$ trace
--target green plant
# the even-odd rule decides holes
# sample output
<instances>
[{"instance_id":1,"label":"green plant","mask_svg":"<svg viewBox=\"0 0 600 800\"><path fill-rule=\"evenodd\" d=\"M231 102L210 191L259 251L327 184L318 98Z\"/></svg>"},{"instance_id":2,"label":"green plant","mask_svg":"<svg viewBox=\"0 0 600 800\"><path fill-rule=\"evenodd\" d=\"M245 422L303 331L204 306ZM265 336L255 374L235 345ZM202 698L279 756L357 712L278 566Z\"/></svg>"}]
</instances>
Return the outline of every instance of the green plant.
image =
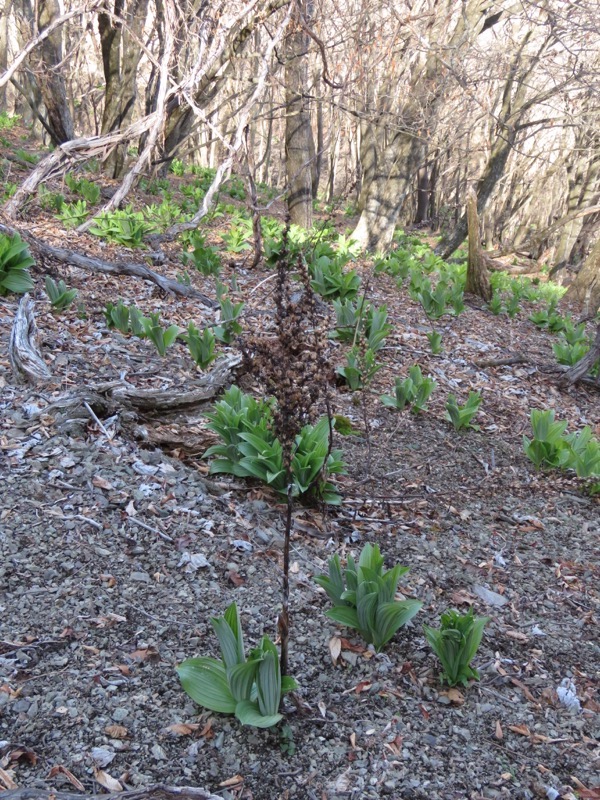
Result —
<instances>
[{"instance_id":1,"label":"green plant","mask_svg":"<svg viewBox=\"0 0 600 800\"><path fill-rule=\"evenodd\" d=\"M10 115L3 109L0 113L0 130L11 130L18 124L20 119L20 115Z\"/></svg>"},{"instance_id":2,"label":"green plant","mask_svg":"<svg viewBox=\"0 0 600 800\"><path fill-rule=\"evenodd\" d=\"M155 195L159 195L170 191L170 185L168 179L164 178L155 178L142 185L142 188L150 194ZM182 187L182 192L183 192L186 187Z\"/></svg>"},{"instance_id":3,"label":"green plant","mask_svg":"<svg viewBox=\"0 0 600 800\"><path fill-rule=\"evenodd\" d=\"M205 245L205 236L198 231L194 231L189 238L189 242L192 248L191 252L185 251L182 255L182 261L184 265L190 265L206 276L214 275L219 276L221 269L221 262L220 257L216 248Z\"/></svg>"},{"instance_id":4,"label":"green plant","mask_svg":"<svg viewBox=\"0 0 600 800\"><path fill-rule=\"evenodd\" d=\"M10 292L22 294L32 289L34 285L28 271L35 263L30 253L28 246L21 238L17 232L12 236L0 235L0 296L5 296Z\"/></svg>"},{"instance_id":5,"label":"green plant","mask_svg":"<svg viewBox=\"0 0 600 800\"><path fill-rule=\"evenodd\" d=\"M3 189L2 198L10 198L17 192L18 184L14 182L5 182Z\"/></svg>"},{"instance_id":6,"label":"green plant","mask_svg":"<svg viewBox=\"0 0 600 800\"><path fill-rule=\"evenodd\" d=\"M563 439L565 445L561 460L564 468L573 469L579 478L586 478L600 475L600 442L592 434L590 427L586 426L580 431L570 434L566 434Z\"/></svg>"},{"instance_id":7,"label":"green plant","mask_svg":"<svg viewBox=\"0 0 600 800\"><path fill-rule=\"evenodd\" d=\"M426 334L427 338L429 342L432 354L436 355L442 353L442 335L438 332L434 330Z\"/></svg>"},{"instance_id":8,"label":"green plant","mask_svg":"<svg viewBox=\"0 0 600 800\"><path fill-rule=\"evenodd\" d=\"M232 602L222 618L211 618L211 624L219 640L222 660L206 657L187 659L177 667L177 672L184 690L197 704L217 713L234 714L242 724L263 728L274 727L282 718L279 709L283 693L297 689L296 681L288 676L281 678L278 651L267 635L263 636L258 646L246 657L239 613L236 604Z\"/></svg>"},{"instance_id":9,"label":"green plant","mask_svg":"<svg viewBox=\"0 0 600 800\"><path fill-rule=\"evenodd\" d=\"M365 315L369 307L362 299L356 302L350 299L333 299L333 305L336 315L336 330L334 336L342 341L353 341L364 322Z\"/></svg>"},{"instance_id":10,"label":"green plant","mask_svg":"<svg viewBox=\"0 0 600 800\"><path fill-rule=\"evenodd\" d=\"M539 468L543 466L558 467L561 463L561 455L565 445L563 438L567 425L567 421L555 421L555 412L551 409L544 410L532 409L530 419L533 435L533 439L523 436L524 452L533 463Z\"/></svg>"},{"instance_id":11,"label":"green plant","mask_svg":"<svg viewBox=\"0 0 600 800\"><path fill-rule=\"evenodd\" d=\"M30 153L25 150L21 148L15 149L15 156L25 162L29 164L34 165L39 162L40 156L36 154Z\"/></svg>"},{"instance_id":12,"label":"green plant","mask_svg":"<svg viewBox=\"0 0 600 800\"><path fill-rule=\"evenodd\" d=\"M414 365L409 368L409 375L406 379L396 378L395 383L395 395L384 395L380 396L380 400L385 406L398 410L402 410L407 406L411 405L414 412L418 412L426 410L426 403L438 384L431 377L423 377L421 369L419 365Z\"/></svg>"},{"instance_id":13,"label":"green plant","mask_svg":"<svg viewBox=\"0 0 600 800\"><path fill-rule=\"evenodd\" d=\"M392 329L392 326L388 322L387 305L376 308L371 307L367 309L366 320L366 326L365 335L368 346L373 352L376 352L384 345L385 339Z\"/></svg>"},{"instance_id":14,"label":"green plant","mask_svg":"<svg viewBox=\"0 0 600 800\"><path fill-rule=\"evenodd\" d=\"M184 175L185 169L184 163L180 159L174 158L171 162L169 168L172 173L176 176L181 177Z\"/></svg>"},{"instance_id":15,"label":"green plant","mask_svg":"<svg viewBox=\"0 0 600 800\"><path fill-rule=\"evenodd\" d=\"M60 212L63 208L65 203L65 199L63 194L50 192L42 183L39 188L39 199L41 208L46 211Z\"/></svg>"},{"instance_id":16,"label":"green plant","mask_svg":"<svg viewBox=\"0 0 600 800\"><path fill-rule=\"evenodd\" d=\"M53 280L50 276L46 276L45 283L45 289L51 304L54 309L61 311L67 308L73 301L77 295L77 289L68 289L65 283L62 279L57 282Z\"/></svg>"},{"instance_id":17,"label":"green plant","mask_svg":"<svg viewBox=\"0 0 600 800\"><path fill-rule=\"evenodd\" d=\"M130 248L141 247L145 236L155 230L154 225L146 221L142 212L134 212L131 206L127 206L125 209L108 212L104 212L97 217L93 225L89 229L89 233L109 240Z\"/></svg>"},{"instance_id":18,"label":"green plant","mask_svg":"<svg viewBox=\"0 0 600 800\"><path fill-rule=\"evenodd\" d=\"M481 642L485 625L490 621L488 617L475 618L471 607L467 613L462 614L452 609L441 615L440 629L435 629L425 625L423 627L426 638L444 668L440 675L440 680L447 682L451 687L460 683L466 686L470 679L479 679L479 673L470 665Z\"/></svg>"},{"instance_id":19,"label":"green plant","mask_svg":"<svg viewBox=\"0 0 600 800\"><path fill-rule=\"evenodd\" d=\"M420 302L425 312L430 319L437 319L449 312L447 308L451 301L451 292L448 284L442 280L438 281L437 285L433 289L429 280L425 278L416 279L414 273L411 282L410 292L412 297Z\"/></svg>"},{"instance_id":20,"label":"green plant","mask_svg":"<svg viewBox=\"0 0 600 800\"><path fill-rule=\"evenodd\" d=\"M194 361L201 369L205 369L213 362L216 357L215 350L215 338L214 334L210 328L205 328L200 335L199 329L195 326L193 322L189 322L188 331L186 335L182 337L187 344L191 355Z\"/></svg>"},{"instance_id":21,"label":"green plant","mask_svg":"<svg viewBox=\"0 0 600 800\"><path fill-rule=\"evenodd\" d=\"M108 328L116 327L122 334L132 333L136 336L141 337L145 336L143 322L144 318L139 310L136 306L126 306L121 299L117 304L107 303L104 314Z\"/></svg>"},{"instance_id":22,"label":"green plant","mask_svg":"<svg viewBox=\"0 0 600 800\"><path fill-rule=\"evenodd\" d=\"M85 200L79 200L74 203L62 205L60 212L55 216L68 228L73 228L78 226L85 221L88 214L87 203Z\"/></svg>"},{"instance_id":23,"label":"green plant","mask_svg":"<svg viewBox=\"0 0 600 800\"><path fill-rule=\"evenodd\" d=\"M206 451L203 457L218 456L210 465L210 473L225 473L259 479L283 495L288 492L281 444L272 432L272 404L264 401L258 401L242 392L238 387L232 386L215 406L209 418L208 428L220 436L222 443L213 446ZM296 437L291 466L293 482L293 496L309 499L308 492L329 504L339 504L341 499L335 488L326 478L326 474L340 474L344 469L340 450L329 451L329 421L325 416L314 426L306 425Z\"/></svg>"},{"instance_id":24,"label":"green plant","mask_svg":"<svg viewBox=\"0 0 600 800\"><path fill-rule=\"evenodd\" d=\"M494 293L491 299L488 303L488 309L492 314L497 315L501 314L504 307L502 299L498 292L494 292Z\"/></svg>"},{"instance_id":25,"label":"green plant","mask_svg":"<svg viewBox=\"0 0 600 800\"><path fill-rule=\"evenodd\" d=\"M221 288L219 297L220 313L220 324L214 327L214 334L217 339L225 344L231 344L234 340L242 331L242 327L238 321L244 306L244 302L233 303L228 296L223 294Z\"/></svg>"},{"instance_id":26,"label":"green plant","mask_svg":"<svg viewBox=\"0 0 600 800\"><path fill-rule=\"evenodd\" d=\"M421 601L410 599L400 601L394 600L400 578L407 572L409 568L398 565L387 571L383 570L384 559L378 546L366 543L357 562L349 555L346 570L342 571L339 556L335 555L328 561L328 574L316 576L315 580L326 592L334 606L326 612L327 616L337 622L357 630L366 642L372 643L378 653L398 630L417 614L422 605Z\"/></svg>"},{"instance_id":27,"label":"green plant","mask_svg":"<svg viewBox=\"0 0 600 800\"><path fill-rule=\"evenodd\" d=\"M337 374L343 377L351 390L355 391L366 386L383 365L376 362L374 351L370 348L365 349L356 344L348 353L345 365L337 368Z\"/></svg>"},{"instance_id":28,"label":"green plant","mask_svg":"<svg viewBox=\"0 0 600 800\"><path fill-rule=\"evenodd\" d=\"M84 198L86 202L92 205L96 204L100 199L101 192L99 185L85 178L76 179L71 172L65 175L65 183L70 190Z\"/></svg>"},{"instance_id":29,"label":"green plant","mask_svg":"<svg viewBox=\"0 0 600 800\"><path fill-rule=\"evenodd\" d=\"M159 313L151 312L149 317L143 317L141 320L143 328L144 336L152 341L161 357L165 357L167 348L173 344L183 329L174 324L165 329L161 326Z\"/></svg>"},{"instance_id":30,"label":"green plant","mask_svg":"<svg viewBox=\"0 0 600 800\"><path fill-rule=\"evenodd\" d=\"M153 229L163 232L182 219L182 213L178 206L174 203L164 198L162 204L152 204L145 207L142 213L145 218Z\"/></svg>"},{"instance_id":31,"label":"green plant","mask_svg":"<svg viewBox=\"0 0 600 800\"><path fill-rule=\"evenodd\" d=\"M251 220L241 220L238 224L231 228L229 232L223 235L222 238L229 252L239 253L252 248L248 240L252 237L253 229Z\"/></svg>"},{"instance_id":32,"label":"green plant","mask_svg":"<svg viewBox=\"0 0 600 800\"><path fill-rule=\"evenodd\" d=\"M479 426L471 424L471 420L478 412L482 401L481 392L470 392L466 403L462 406L458 404L455 395L449 393L446 404L446 419L451 422L457 431L466 428L473 428L479 431Z\"/></svg>"},{"instance_id":33,"label":"green plant","mask_svg":"<svg viewBox=\"0 0 600 800\"><path fill-rule=\"evenodd\" d=\"M341 263L337 260L332 260L325 256L321 256L316 263L308 264L312 276L311 285L314 291L326 299L340 298L345 299L351 299L355 297L360 287L360 279L355 270L344 271Z\"/></svg>"},{"instance_id":34,"label":"green plant","mask_svg":"<svg viewBox=\"0 0 600 800\"><path fill-rule=\"evenodd\" d=\"M585 342L577 342L570 345L563 336L562 340L552 345L553 352L559 364L572 366L578 363L586 354L589 350L589 345Z\"/></svg>"}]
</instances>

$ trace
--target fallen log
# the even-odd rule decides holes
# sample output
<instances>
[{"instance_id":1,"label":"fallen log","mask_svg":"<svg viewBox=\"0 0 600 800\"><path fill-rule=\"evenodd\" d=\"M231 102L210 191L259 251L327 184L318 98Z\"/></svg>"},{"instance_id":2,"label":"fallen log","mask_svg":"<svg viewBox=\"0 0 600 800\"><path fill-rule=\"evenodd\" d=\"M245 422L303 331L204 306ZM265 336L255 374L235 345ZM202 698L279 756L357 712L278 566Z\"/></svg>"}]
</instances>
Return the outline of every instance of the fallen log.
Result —
<instances>
[{"instance_id":1,"label":"fallen log","mask_svg":"<svg viewBox=\"0 0 600 800\"><path fill-rule=\"evenodd\" d=\"M217 308L217 303L192 287L180 283L157 273L142 263L122 261L109 262L70 250L51 246L29 233L4 224L0 223L0 232L10 235L17 233L30 245L33 251L38 253L43 257L50 258L89 271L115 275L124 275L141 278L150 281L167 293L196 299L205 306L209 308Z\"/></svg>"},{"instance_id":2,"label":"fallen log","mask_svg":"<svg viewBox=\"0 0 600 800\"><path fill-rule=\"evenodd\" d=\"M220 796L211 793L207 790L199 787L175 787L162 784L156 784L146 788L115 792L99 795L95 793L86 794L60 791L51 788L23 787L2 792L2 800L94 800L100 796L105 800L223 800Z\"/></svg>"},{"instance_id":3,"label":"fallen log","mask_svg":"<svg viewBox=\"0 0 600 800\"><path fill-rule=\"evenodd\" d=\"M19 304L11 331L9 343L9 358L13 372L17 381L36 384L48 381L52 377L49 369L42 357L37 340L37 327L33 311L34 305L28 294L25 294Z\"/></svg>"}]
</instances>

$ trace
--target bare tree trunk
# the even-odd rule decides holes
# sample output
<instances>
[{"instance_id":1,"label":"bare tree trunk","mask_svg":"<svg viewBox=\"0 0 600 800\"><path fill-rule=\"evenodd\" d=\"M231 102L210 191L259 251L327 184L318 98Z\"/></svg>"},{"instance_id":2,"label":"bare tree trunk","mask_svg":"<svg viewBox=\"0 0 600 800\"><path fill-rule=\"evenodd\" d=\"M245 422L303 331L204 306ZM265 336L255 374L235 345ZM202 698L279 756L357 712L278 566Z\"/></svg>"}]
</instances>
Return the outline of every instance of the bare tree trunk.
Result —
<instances>
[{"instance_id":1,"label":"bare tree trunk","mask_svg":"<svg viewBox=\"0 0 600 800\"><path fill-rule=\"evenodd\" d=\"M12 7L12 0L5 0L0 7L0 74L6 71L8 64L8 41L9 23ZM5 83L0 89L0 109L7 110L7 88Z\"/></svg>"},{"instance_id":2,"label":"bare tree trunk","mask_svg":"<svg viewBox=\"0 0 600 800\"><path fill-rule=\"evenodd\" d=\"M148 6L148 0L133 0L128 5L125 0L115 0L112 14L100 13L98 17L104 75L106 86L101 132L104 134L126 126L132 118L137 94L137 70L143 52L136 40L142 37ZM125 165L126 145L120 145L112 150L105 162L105 170L110 177L117 178L121 176Z\"/></svg>"},{"instance_id":3,"label":"bare tree trunk","mask_svg":"<svg viewBox=\"0 0 600 800\"><path fill-rule=\"evenodd\" d=\"M44 104L47 112L47 128L55 145L59 145L74 138L74 128L67 97L66 83L64 79L63 54L63 48L62 44L63 34L62 28L58 28L43 40L40 46L40 56L36 71L36 77ZM61 13L58 0L38 0L37 7L38 28L40 31L47 27L59 17Z\"/></svg>"},{"instance_id":4,"label":"bare tree trunk","mask_svg":"<svg viewBox=\"0 0 600 800\"><path fill-rule=\"evenodd\" d=\"M582 306L584 316L593 317L600 307L600 239L598 239L582 266L574 281L570 286L565 296L567 300L574 301Z\"/></svg>"},{"instance_id":5,"label":"bare tree trunk","mask_svg":"<svg viewBox=\"0 0 600 800\"><path fill-rule=\"evenodd\" d=\"M287 205L291 222L308 230L312 225L312 207L313 185L312 168L315 152L308 101L305 92L308 80L308 72L306 56L307 42L307 35L300 26L298 14L304 12L304 7L292 17L291 29L286 42L285 89L286 115L285 138L286 170L288 189Z\"/></svg>"},{"instance_id":6,"label":"bare tree trunk","mask_svg":"<svg viewBox=\"0 0 600 800\"><path fill-rule=\"evenodd\" d=\"M480 229L477 211L477 200L474 190L472 189L468 192L467 203L468 235L469 245L465 291L476 295L488 302L492 296L492 291L488 271L480 241Z\"/></svg>"}]
</instances>

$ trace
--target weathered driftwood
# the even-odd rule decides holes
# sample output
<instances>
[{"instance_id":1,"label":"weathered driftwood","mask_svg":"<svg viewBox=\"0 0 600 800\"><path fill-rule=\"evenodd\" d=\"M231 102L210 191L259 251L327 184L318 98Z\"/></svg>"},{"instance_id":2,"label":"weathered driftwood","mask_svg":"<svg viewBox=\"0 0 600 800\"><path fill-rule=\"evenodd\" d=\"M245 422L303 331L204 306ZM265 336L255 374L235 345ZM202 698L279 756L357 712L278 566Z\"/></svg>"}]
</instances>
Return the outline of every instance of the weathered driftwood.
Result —
<instances>
[{"instance_id":1,"label":"weathered driftwood","mask_svg":"<svg viewBox=\"0 0 600 800\"><path fill-rule=\"evenodd\" d=\"M217 303L192 287L186 285L158 274L142 263L120 261L110 262L84 255L75 251L51 246L29 233L0 223L0 232L10 235L17 233L30 245L33 251L38 253L43 257L50 258L85 270L107 274L132 276L141 278L152 282L167 293L193 298L209 308L217 308Z\"/></svg>"},{"instance_id":2,"label":"weathered driftwood","mask_svg":"<svg viewBox=\"0 0 600 800\"><path fill-rule=\"evenodd\" d=\"M169 412L198 405L213 397L226 385L232 382L233 371L241 364L242 358L240 354L236 354L218 360L212 370L197 381L195 386L188 391L170 390L141 390L123 384L115 387L111 392L111 397L116 401L121 404L140 411Z\"/></svg>"},{"instance_id":3,"label":"weathered driftwood","mask_svg":"<svg viewBox=\"0 0 600 800\"><path fill-rule=\"evenodd\" d=\"M47 381L51 378L51 373L41 355L37 340L37 327L33 313L34 305L28 294L25 294L19 304L10 335L9 348L9 359L16 379L22 382L30 382L35 384Z\"/></svg>"},{"instance_id":4,"label":"weathered driftwood","mask_svg":"<svg viewBox=\"0 0 600 800\"><path fill-rule=\"evenodd\" d=\"M211 793L207 790L199 787L175 787L162 784L156 784L146 788L102 794L86 794L58 791L52 788L19 788L2 792L2 800L93 800L99 796L106 800L223 800L220 796Z\"/></svg>"}]
</instances>

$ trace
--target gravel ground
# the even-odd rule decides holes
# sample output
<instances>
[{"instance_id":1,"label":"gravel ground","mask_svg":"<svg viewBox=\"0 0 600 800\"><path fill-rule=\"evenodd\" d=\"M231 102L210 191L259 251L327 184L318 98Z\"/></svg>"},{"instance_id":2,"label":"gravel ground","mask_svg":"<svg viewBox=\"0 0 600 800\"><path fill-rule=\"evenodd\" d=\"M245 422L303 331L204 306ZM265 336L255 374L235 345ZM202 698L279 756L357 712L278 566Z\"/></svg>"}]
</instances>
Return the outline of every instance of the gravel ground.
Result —
<instances>
[{"instance_id":1,"label":"gravel ground","mask_svg":"<svg viewBox=\"0 0 600 800\"><path fill-rule=\"evenodd\" d=\"M131 442L116 419L103 421L111 439L91 420L66 432L50 414L35 415L56 392L117 376L135 348L138 368L180 374L178 359L163 363L142 343L106 333L97 314L95 333L73 315L63 322L46 313L39 319L58 383L43 392L13 385L7 361L1 361L0 638L0 785L70 787L78 783L89 793L107 786L138 787L160 782L204 787L230 800L373 798L590 798L600 782L598 732L600 653L598 630L600 507L570 478L537 474L521 453L520 435L531 393L580 420L597 420L597 394L561 394L525 370L490 370L486 409L481 432L453 433L434 401L430 414L418 419L369 406L370 433L341 440L351 471L339 481L345 505L325 515L315 509L296 509L292 547L292 598L291 669L300 686L296 703L288 702L285 725L271 732L242 727L234 720L196 708L179 687L174 667L187 656L218 653L209 619L237 600L249 644L266 632L273 636L280 598L283 509L262 488L206 481L201 466ZM354 553L367 541L379 543L389 565L398 562L411 566L401 590L424 601L421 613L378 656L325 617L326 598L312 580L333 553ZM490 619L476 662L482 680L456 692L439 686L435 661L425 642L420 624L436 624L442 610L470 606ZM476 314L468 309L446 334L456 339L452 357L429 362L440 382L461 364ZM419 335L404 305L397 335L409 349ZM335 409L360 421L361 415L348 394L339 394ZM556 691L569 678L578 698L569 708ZM5 302L0 322L5 343L16 304ZM489 347L503 335L500 321L490 330Z\"/></svg>"}]
</instances>

